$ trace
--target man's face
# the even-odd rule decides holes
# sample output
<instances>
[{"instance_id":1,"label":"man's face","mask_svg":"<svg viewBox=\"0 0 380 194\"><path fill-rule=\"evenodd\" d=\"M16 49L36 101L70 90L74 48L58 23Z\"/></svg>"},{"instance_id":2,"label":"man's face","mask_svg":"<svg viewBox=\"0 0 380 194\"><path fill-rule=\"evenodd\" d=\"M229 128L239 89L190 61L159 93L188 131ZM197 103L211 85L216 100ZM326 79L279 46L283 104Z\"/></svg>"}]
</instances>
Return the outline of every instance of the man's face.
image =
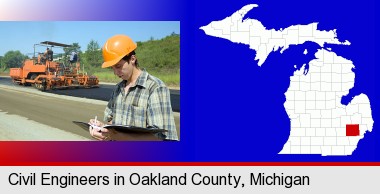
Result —
<instances>
[{"instance_id":1,"label":"man's face","mask_svg":"<svg viewBox=\"0 0 380 194\"><path fill-rule=\"evenodd\" d=\"M129 62L122 59L118 63L113 66L112 67L113 70L115 75L116 75L120 78L124 80L130 80L132 76L133 72L133 66L131 62L132 60L129 61Z\"/></svg>"}]
</instances>

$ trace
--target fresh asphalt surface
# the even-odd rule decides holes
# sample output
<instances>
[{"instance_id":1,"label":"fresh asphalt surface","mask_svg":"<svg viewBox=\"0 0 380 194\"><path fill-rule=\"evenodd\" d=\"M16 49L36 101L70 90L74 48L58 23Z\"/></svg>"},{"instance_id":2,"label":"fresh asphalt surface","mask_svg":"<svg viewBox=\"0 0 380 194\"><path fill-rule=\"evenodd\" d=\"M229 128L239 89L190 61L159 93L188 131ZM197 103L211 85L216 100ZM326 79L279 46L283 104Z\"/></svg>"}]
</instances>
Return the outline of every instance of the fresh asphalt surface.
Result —
<instances>
[{"instance_id":1,"label":"fresh asphalt surface","mask_svg":"<svg viewBox=\"0 0 380 194\"><path fill-rule=\"evenodd\" d=\"M104 101L108 101L114 89L116 84L99 84L99 88L91 88L87 89L83 88L77 89L63 89L51 90L45 92L63 95L78 97L100 100ZM178 90L174 90L170 89L172 108L174 112L180 112L180 91ZM11 80L9 77L0 77L0 84L7 85L15 85ZM32 87L30 86L17 86L20 87Z\"/></svg>"}]
</instances>

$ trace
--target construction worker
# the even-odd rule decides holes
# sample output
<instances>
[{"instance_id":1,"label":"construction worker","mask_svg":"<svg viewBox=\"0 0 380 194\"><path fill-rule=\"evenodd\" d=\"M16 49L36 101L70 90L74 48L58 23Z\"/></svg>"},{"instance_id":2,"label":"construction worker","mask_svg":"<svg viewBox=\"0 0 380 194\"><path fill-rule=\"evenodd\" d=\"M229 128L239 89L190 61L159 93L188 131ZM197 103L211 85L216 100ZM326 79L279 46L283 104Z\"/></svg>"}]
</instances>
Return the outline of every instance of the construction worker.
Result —
<instances>
[{"instance_id":1,"label":"construction worker","mask_svg":"<svg viewBox=\"0 0 380 194\"><path fill-rule=\"evenodd\" d=\"M70 55L70 60L69 58L70 64L78 62L77 61L78 56L77 53L74 51L72 51Z\"/></svg>"},{"instance_id":2,"label":"construction worker","mask_svg":"<svg viewBox=\"0 0 380 194\"><path fill-rule=\"evenodd\" d=\"M115 35L107 40L102 49L104 61L102 68L111 67L115 75L121 78L121 82L117 84L116 88L113 92L104 113L104 121L110 124L125 125L148 128L153 127L167 130L167 132L154 134L156 137L163 140L178 140L170 99L170 91L161 80L151 75L143 69L140 69L135 50L137 46L130 37L123 35ZM99 130L104 124L95 120L91 119L89 123L98 127L89 127L90 135L99 140L127 140L126 134L103 128Z\"/></svg>"},{"instance_id":3,"label":"construction worker","mask_svg":"<svg viewBox=\"0 0 380 194\"><path fill-rule=\"evenodd\" d=\"M51 61L53 60L53 51L51 50L47 47L46 52L45 50L44 56L46 60Z\"/></svg>"}]
</instances>

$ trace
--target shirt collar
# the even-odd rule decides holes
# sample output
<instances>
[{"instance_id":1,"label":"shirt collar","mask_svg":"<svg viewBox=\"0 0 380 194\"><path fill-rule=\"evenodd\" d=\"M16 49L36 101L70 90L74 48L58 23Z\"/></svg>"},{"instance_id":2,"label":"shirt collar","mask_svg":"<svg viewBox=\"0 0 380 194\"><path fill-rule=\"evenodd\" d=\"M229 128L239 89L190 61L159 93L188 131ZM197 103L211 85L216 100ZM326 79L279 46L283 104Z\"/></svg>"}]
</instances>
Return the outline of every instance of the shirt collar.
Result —
<instances>
[{"instance_id":1,"label":"shirt collar","mask_svg":"<svg viewBox=\"0 0 380 194\"><path fill-rule=\"evenodd\" d=\"M141 86L145 88L146 88L146 83L148 78L148 74L144 68L143 70L142 68L141 73L136 81L136 86Z\"/></svg>"},{"instance_id":2,"label":"shirt collar","mask_svg":"<svg viewBox=\"0 0 380 194\"><path fill-rule=\"evenodd\" d=\"M138 78L137 77L136 83L134 87L139 86L146 88L146 83L148 78L148 74L145 69L145 68L141 70L141 73ZM125 80L124 80L119 83L119 87L124 88L126 85L127 81Z\"/></svg>"}]
</instances>

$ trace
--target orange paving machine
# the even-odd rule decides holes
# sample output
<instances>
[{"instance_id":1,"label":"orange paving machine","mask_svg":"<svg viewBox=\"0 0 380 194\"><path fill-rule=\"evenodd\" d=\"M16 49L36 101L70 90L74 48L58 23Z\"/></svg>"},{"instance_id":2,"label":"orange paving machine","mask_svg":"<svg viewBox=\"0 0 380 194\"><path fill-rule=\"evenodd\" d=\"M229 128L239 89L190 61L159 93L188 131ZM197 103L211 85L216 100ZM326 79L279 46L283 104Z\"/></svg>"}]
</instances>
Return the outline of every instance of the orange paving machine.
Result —
<instances>
[{"instance_id":1,"label":"orange paving machine","mask_svg":"<svg viewBox=\"0 0 380 194\"><path fill-rule=\"evenodd\" d=\"M34 45L34 51L36 46L45 46L48 48L44 54L40 53L37 58L35 56L31 59L26 59L24 62L23 67L19 68L10 68L10 77L12 78L13 82L22 85L32 85L39 89L44 91L51 89L74 88L82 87L87 88L98 87L99 79L95 76L91 76L87 75L84 71L80 72L81 66L79 60L71 61L66 64L58 62L53 59L53 55L52 48L60 47L64 48L71 47L71 45L69 45L49 41L45 41Z\"/></svg>"}]
</instances>

